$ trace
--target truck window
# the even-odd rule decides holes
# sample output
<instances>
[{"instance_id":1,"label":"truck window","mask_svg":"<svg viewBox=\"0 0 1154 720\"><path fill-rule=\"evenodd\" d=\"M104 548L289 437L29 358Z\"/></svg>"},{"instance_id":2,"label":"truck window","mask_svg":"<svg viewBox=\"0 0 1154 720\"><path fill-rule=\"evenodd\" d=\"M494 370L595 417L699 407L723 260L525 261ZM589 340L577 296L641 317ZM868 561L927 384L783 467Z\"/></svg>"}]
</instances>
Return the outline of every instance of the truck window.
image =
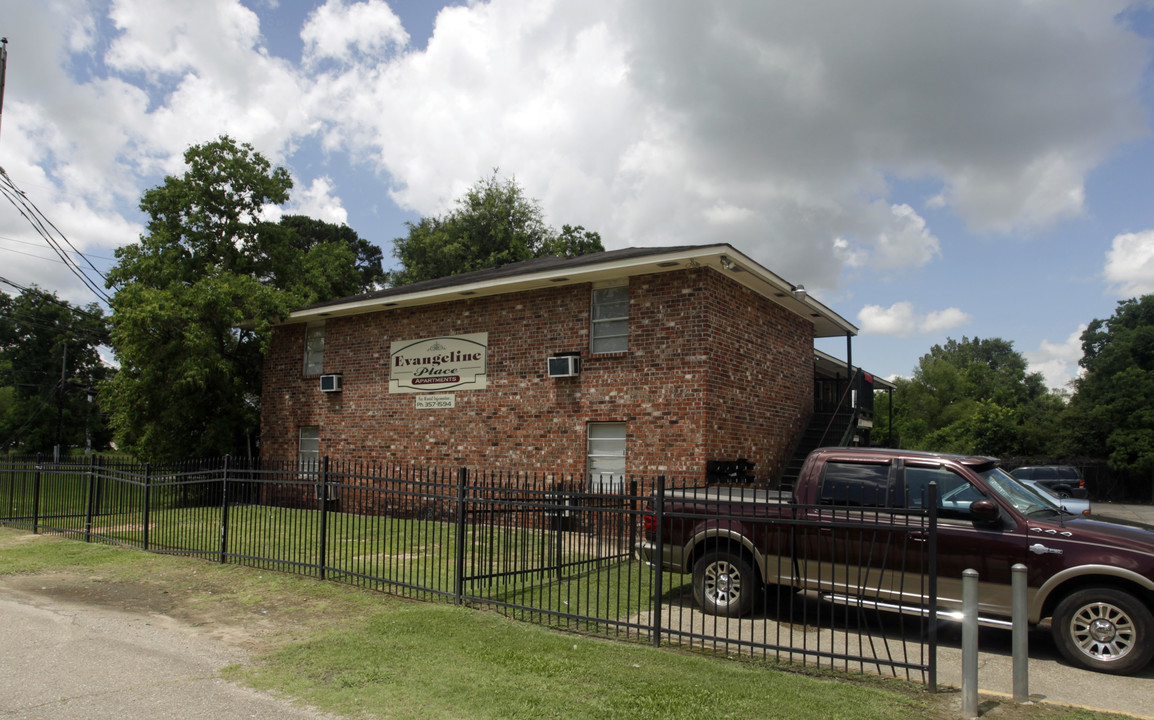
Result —
<instances>
[{"instance_id":1,"label":"truck window","mask_svg":"<svg viewBox=\"0 0 1154 720\"><path fill-rule=\"evenodd\" d=\"M831 461L825 464L823 468L818 501L823 505L844 505L862 507L887 507L887 498L889 494L889 465L850 463Z\"/></svg>"},{"instance_id":2,"label":"truck window","mask_svg":"<svg viewBox=\"0 0 1154 720\"><path fill-rule=\"evenodd\" d=\"M965 478L947 468L941 467L919 467L906 464L904 472L906 502L910 508L924 508L929 484L936 481L938 492L938 510L939 518L948 519L971 520L970 506L972 502L986 498L985 494L980 491Z\"/></svg>"}]
</instances>

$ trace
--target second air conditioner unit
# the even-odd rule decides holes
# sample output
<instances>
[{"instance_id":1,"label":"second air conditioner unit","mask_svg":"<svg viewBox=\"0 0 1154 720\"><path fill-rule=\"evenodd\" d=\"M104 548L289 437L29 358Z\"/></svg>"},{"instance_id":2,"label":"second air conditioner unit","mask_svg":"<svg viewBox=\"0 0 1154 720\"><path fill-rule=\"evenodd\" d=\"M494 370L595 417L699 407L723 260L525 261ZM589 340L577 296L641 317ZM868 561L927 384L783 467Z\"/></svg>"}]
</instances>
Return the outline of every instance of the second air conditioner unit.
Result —
<instances>
[{"instance_id":1,"label":"second air conditioner unit","mask_svg":"<svg viewBox=\"0 0 1154 720\"><path fill-rule=\"evenodd\" d=\"M563 377L573 377L579 375L580 371L580 357L575 355L566 355L564 356L556 356L548 358L548 376L556 378Z\"/></svg>"}]
</instances>

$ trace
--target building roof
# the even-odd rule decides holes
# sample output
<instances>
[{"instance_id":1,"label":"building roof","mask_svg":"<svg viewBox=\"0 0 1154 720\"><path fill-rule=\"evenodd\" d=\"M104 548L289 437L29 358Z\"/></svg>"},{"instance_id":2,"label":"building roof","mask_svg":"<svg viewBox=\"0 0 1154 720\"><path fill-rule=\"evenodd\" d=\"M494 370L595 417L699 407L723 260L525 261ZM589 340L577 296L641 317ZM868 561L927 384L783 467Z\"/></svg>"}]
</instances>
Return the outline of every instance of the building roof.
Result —
<instances>
[{"instance_id":1,"label":"building roof","mask_svg":"<svg viewBox=\"0 0 1154 720\"><path fill-rule=\"evenodd\" d=\"M856 327L807 294L803 287L792 285L727 244L697 246L628 248L572 257L543 257L493 268L469 272L324 302L294 311L287 319L288 323L374 312L567 285L616 281L632 276L680 270L690 267L710 267L812 323L815 337L857 335Z\"/></svg>"}]
</instances>

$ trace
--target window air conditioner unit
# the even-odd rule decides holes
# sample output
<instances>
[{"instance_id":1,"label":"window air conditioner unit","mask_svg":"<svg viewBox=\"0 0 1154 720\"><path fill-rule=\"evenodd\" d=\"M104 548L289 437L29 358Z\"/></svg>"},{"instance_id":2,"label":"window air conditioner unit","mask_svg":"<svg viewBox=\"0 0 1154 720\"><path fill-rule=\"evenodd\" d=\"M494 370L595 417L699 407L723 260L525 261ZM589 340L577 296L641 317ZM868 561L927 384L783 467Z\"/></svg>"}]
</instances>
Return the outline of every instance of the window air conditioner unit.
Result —
<instances>
[{"instance_id":1,"label":"window air conditioner unit","mask_svg":"<svg viewBox=\"0 0 1154 720\"><path fill-rule=\"evenodd\" d=\"M548 357L548 377L573 377L579 375L580 371L580 357L575 355L567 355L563 356Z\"/></svg>"},{"instance_id":2,"label":"window air conditioner unit","mask_svg":"<svg viewBox=\"0 0 1154 720\"><path fill-rule=\"evenodd\" d=\"M320 376L320 388L322 392L330 393L331 392L340 392L342 389L342 374L328 374Z\"/></svg>"}]
</instances>

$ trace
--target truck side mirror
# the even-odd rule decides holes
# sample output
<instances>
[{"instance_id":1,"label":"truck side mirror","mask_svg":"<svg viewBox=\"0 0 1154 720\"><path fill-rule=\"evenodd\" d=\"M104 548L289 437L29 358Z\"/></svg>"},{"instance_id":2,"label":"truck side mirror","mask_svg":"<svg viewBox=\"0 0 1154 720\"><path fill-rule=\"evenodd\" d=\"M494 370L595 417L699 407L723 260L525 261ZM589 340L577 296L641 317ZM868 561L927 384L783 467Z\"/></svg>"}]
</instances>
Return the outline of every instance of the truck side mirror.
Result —
<instances>
[{"instance_id":1,"label":"truck side mirror","mask_svg":"<svg viewBox=\"0 0 1154 720\"><path fill-rule=\"evenodd\" d=\"M970 504L970 513L975 523L988 524L995 522L1000 518L1000 512L998 506L990 500L986 499L981 499Z\"/></svg>"}]
</instances>

